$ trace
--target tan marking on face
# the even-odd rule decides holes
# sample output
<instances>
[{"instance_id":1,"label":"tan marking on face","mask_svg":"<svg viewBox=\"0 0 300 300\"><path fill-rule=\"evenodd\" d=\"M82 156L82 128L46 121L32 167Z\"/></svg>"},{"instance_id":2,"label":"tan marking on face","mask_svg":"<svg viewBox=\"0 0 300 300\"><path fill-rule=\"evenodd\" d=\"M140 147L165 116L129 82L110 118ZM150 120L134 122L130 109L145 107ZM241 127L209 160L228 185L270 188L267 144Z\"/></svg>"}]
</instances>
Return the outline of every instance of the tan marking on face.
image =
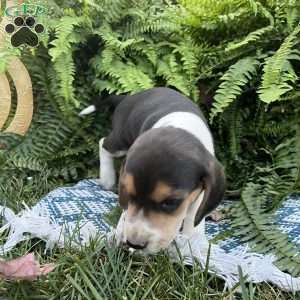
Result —
<instances>
[{"instance_id":1,"label":"tan marking on face","mask_svg":"<svg viewBox=\"0 0 300 300\"><path fill-rule=\"evenodd\" d=\"M159 181L156 185L153 192L152 192L150 196L151 198L154 202L159 203L166 199L168 197L172 194L172 188L167 184L161 181Z\"/></svg>"},{"instance_id":2,"label":"tan marking on face","mask_svg":"<svg viewBox=\"0 0 300 300\"><path fill-rule=\"evenodd\" d=\"M121 207L126 208L130 199L130 196L134 196L136 195L136 191L134 183L134 179L133 175L130 174L125 172L124 169L124 165L122 165L120 170L119 183L118 187L119 191L119 202L121 206Z\"/></svg>"},{"instance_id":3,"label":"tan marking on face","mask_svg":"<svg viewBox=\"0 0 300 300\"><path fill-rule=\"evenodd\" d=\"M133 203L129 203L127 214L126 235L129 240L133 240L137 243L148 243L147 250L153 253L161 249L166 249L174 239L187 214L188 209L193 201L195 201L201 190L200 188L195 190L187 196L175 212L168 214L160 212L149 211L145 213L142 207L139 207Z\"/></svg>"},{"instance_id":4,"label":"tan marking on face","mask_svg":"<svg viewBox=\"0 0 300 300\"><path fill-rule=\"evenodd\" d=\"M189 205L194 201L198 199L197 198L200 193L203 189L202 186L196 189L187 196L184 201L186 201L190 204Z\"/></svg>"},{"instance_id":5,"label":"tan marking on face","mask_svg":"<svg viewBox=\"0 0 300 300\"><path fill-rule=\"evenodd\" d=\"M130 195L135 196L136 194L136 190L134 182L134 178L132 174L128 173L126 173L122 176L122 180L121 185L122 183L125 189L126 189L126 193Z\"/></svg>"},{"instance_id":6,"label":"tan marking on face","mask_svg":"<svg viewBox=\"0 0 300 300\"><path fill-rule=\"evenodd\" d=\"M186 211L190 204L195 200L198 195L200 191L200 189L196 189L185 198L181 204L177 209L177 210L170 214L161 213L157 212L150 212L149 215L149 220L153 225L153 226L161 228L167 233L169 227L170 228L174 228L174 226L182 221L182 216L185 217Z\"/></svg>"}]
</instances>

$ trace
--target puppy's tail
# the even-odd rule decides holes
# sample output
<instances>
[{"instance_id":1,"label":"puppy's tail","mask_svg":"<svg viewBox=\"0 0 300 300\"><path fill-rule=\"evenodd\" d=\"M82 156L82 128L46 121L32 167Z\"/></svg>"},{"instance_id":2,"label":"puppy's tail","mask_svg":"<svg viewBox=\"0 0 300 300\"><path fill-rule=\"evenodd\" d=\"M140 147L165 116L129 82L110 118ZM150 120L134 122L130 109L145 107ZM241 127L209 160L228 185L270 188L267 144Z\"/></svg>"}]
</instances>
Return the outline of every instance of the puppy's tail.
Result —
<instances>
[{"instance_id":1,"label":"puppy's tail","mask_svg":"<svg viewBox=\"0 0 300 300\"><path fill-rule=\"evenodd\" d=\"M87 107L81 111L80 110L79 116L82 116L90 114L96 111L96 107L95 105L91 105Z\"/></svg>"},{"instance_id":2,"label":"puppy's tail","mask_svg":"<svg viewBox=\"0 0 300 300\"><path fill-rule=\"evenodd\" d=\"M111 95L109 96L104 98L100 96L97 97L92 105L89 106L82 110L79 114L79 116L82 116L90 114L94 112L103 110L103 108L104 106L112 108L114 108L122 102L122 100L127 96L125 95Z\"/></svg>"}]
</instances>

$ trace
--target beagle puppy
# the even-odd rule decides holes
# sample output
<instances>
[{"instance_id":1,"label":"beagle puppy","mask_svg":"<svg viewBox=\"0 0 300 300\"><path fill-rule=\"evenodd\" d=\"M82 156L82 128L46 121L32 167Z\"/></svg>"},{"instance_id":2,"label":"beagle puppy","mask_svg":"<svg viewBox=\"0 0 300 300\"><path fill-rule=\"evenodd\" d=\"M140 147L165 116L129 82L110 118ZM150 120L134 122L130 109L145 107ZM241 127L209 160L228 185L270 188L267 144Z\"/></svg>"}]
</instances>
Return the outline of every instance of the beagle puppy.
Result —
<instances>
[{"instance_id":1,"label":"beagle puppy","mask_svg":"<svg viewBox=\"0 0 300 300\"><path fill-rule=\"evenodd\" d=\"M142 250L147 253L154 253L169 246L174 239L179 230L187 236L191 236L195 226L202 222L204 235L204 218L217 207L223 197L225 188L225 176L222 166L215 157L213 139L205 118L196 104L175 90L160 87L147 90L134 95L122 96L112 96L112 101L119 103L114 111L111 134L100 140L100 183L105 189L110 189L116 184L116 177L113 158L127 155L120 172L119 183L119 201L122 208L127 211L121 232L117 238L119 243L125 244L132 248ZM81 116L96 111L96 106L90 106L81 112Z\"/></svg>"}]
</instances>

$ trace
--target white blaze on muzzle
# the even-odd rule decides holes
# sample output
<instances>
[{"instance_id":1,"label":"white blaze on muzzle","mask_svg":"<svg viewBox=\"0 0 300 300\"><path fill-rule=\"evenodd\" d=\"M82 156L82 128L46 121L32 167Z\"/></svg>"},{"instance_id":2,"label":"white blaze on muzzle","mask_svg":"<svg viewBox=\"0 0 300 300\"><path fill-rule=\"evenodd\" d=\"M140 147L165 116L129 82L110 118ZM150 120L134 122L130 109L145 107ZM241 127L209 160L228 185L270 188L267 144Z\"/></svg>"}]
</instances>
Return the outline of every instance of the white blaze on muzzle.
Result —
<instances>
[{"instance_id":1,"label":"white blaze on muzzle","mask_svg":"<svg viewBox=\"0 0 300 300\"><path fill-rule=\"evenodd\" d=\"M161 240L162 236L162 231L157 228L155 228L155 224L151 224L147 218L145 217L144 210L140 209L136 215L132 216L127 215L125 220L124 229L127 240L133 244L140 245L147 245L151 247L151 244L157 243Z\"/></svg>"},{"instance_id":2,"label":"white blaze on muzzle","mask_svg":"<svg viewBox=\"0 0 300 300\"><path fill-rule=\"evenodd\" d=\"M195 199L190 205L185 207L185 208L178 217L178 221L173 226L175 227L164 228L158 227L159 225L152 222L146 217L143 209L140 210L132 215L129 215L128 210L124 211L121 216L116 231L116 236L118 245L125 244L129 241L132 245L146 245L142 252L153 253L165 248L167 248L172 241L179 233L181 226L183 235L190 236L194 233L194 224L195 216L204 196L204 190L201 189L196 195Z\"/></svg>"}]
</instances>

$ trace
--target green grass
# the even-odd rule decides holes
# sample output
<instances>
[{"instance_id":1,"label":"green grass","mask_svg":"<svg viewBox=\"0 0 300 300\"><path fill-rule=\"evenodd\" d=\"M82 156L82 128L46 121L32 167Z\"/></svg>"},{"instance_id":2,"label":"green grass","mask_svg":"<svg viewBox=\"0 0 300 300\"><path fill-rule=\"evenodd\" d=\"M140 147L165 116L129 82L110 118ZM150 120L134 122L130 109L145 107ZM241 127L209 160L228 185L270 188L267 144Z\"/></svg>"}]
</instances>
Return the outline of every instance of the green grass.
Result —
<instances>
[{"instance_id":1,"label":"green grass","mask_svg":"<svg viewBox=\"0 0 300 300\"><path fill-rule=\"evenodd\" d=\"M42 263L55 262L58 267L45 278L32 282L0 282L0 299L100 299L135 299L139 300L144 299L215 299L226 300L233 299L230 292L223 292L223 281L202 270L200 266L187 267L180 263L172 263L168 257L162 253L151 257L132 257L125 251L108 247L100 238L91 243L90 247L82 247L82 249L56 249L44 256L44 243L38 240L23 242L6 257L9 258L17 257L33 250ZM8 205L16 211L21 210L23 201L30 206L34 205L42 195L53 189L58 184L48 180L47 174L29 180L12 178L10 182L0 186L1 199L5 199ZM254 299L261 300L277 300L300 299L300 295L296 296L283 292L267 284L261 284L255 286L244 284L242 279L241 284L243 293L235 298L246 300ZM5 237L1 237L0 242L3 243Z\"/></svg>"}]
</instances>

